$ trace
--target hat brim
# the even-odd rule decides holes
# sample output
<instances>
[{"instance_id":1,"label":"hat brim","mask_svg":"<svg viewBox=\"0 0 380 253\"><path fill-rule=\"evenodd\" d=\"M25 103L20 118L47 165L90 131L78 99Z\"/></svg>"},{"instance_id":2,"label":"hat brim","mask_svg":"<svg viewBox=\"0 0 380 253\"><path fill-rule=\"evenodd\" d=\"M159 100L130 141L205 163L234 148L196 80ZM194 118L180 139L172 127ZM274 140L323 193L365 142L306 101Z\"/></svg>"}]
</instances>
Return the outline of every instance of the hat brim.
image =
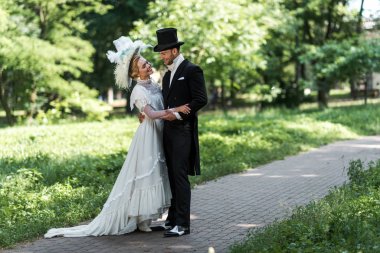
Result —
<instances>
[{"instance_id":1,"label":"hat brim","mask_svg":"<svg viewBox=\"0 0 380 253\"><path fill-rule=\"evenodd\" d=\"M184 42L179 41L179 42L167 44L160 45L156 45L153 49L154 52L159 52L170 49L178 47L184 44Z\"/></svg>"}]
</instances>

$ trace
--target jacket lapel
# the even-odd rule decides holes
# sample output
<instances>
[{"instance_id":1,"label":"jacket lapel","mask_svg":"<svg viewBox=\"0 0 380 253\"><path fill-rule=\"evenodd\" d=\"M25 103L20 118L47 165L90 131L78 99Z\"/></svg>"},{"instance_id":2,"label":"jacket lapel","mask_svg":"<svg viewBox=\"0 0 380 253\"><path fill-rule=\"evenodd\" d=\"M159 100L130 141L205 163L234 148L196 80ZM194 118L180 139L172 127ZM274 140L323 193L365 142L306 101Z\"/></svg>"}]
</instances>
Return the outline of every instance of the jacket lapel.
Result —
<instances>
[{"instance_id":1,"label":"jacket lapel","mask_svg":"<svg viewBox=\"0 0 380 253\"><path fill-rule=\"evenodd\" d=\"M172 82L170 85L169 91L167 92L166 97L167 98L170 94L170 93L172 90L174 85L176 84L177 80L185 68L185 67L187 64L188 60L185 59L178 67L173 77ZM170 83L170 75L169 77L168 84Z\"/></svg>"},{"instance_id":2,"label":"jacket lapel","mask_svg":"<svg viewBox=\"0 0 380 253\"><path fill-rule=\"evenodd\" d=\"M163 81L163 96L166 100L166 98L169 92L170 75L170 72L168 71L164 74Z\"/></svg>"}]
</instances>

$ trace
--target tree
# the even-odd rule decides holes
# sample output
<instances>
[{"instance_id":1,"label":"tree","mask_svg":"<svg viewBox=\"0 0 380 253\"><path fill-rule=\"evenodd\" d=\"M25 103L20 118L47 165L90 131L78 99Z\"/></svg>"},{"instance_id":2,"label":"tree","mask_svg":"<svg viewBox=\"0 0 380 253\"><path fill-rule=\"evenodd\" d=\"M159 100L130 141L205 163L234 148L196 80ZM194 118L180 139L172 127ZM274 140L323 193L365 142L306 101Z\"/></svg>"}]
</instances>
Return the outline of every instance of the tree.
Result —
<instances>
[{"instance_id":1,"label":"tree","mask_svg":"<svg viewBox=\"0 0 380 253\"><path fill-rule=\"evenodd\" d=\"M284 104L288 107L291 108L297 107L302 101L303 89L302 81L305 77L305 67L298 63L298 56L303 53L304 47L303 39L301 40L299 36L300 23L302 19L297 18L296 14L282 3L280 10L283 16L279 25L273 29L269 29L269 35L265 45L262 46L261 51L267 64L266 68L261 70L260 73L265 83L272 87L278 87L280 90L280 94L276 98L275 103Z\"/></svg>"},{"instance_id":2,"label":"tree","mask_svg":"<svg viewBox=\"0 0 380 253\"><path fill-rule=\"evenodd\" d=\"M344 0L331 0L327 1L319 0L314 0L309 2L305 5L304 12L304 29L303 31L306 43L305 48L305 53L308 53L310 47L316 46L320 47L332 40L340 41L352 37L355 33L355 23L356 25L355 15L348 8L348 1ZM328 94L331 88L335 83L323 78L318 78L314 80L318 91L318 103L322 108L327 106L328 98Z\"/></svg>"},{"instance_id":3,"label":"tree","mask_svg":"<svg viewBox=\"0 0 380 253\"><path fill-rule=\"evenodd\" d=\"M149 4L146 22L140 20L135 23L135 28L131 33L132 37L141 39L155 45L155 30L164 27L177 27L179 38L185 42L183 49L186 58L202 66L205 74L206 84L209 88L215 86L220 85L222 89L222 94L229 92L232 97L236 92L246 90L256 84L263 82L257 70L266 68L266 63L260 51L261 46L265 44L269 29L276 27L279 22L281 14L278 10L277 1L255 2L245 0L201 0L175 1L159 0ZM156 58L152 54L146 53L150 59ZM154 60L156 66L160 64L158 60Z\"/></svg>"},{"instance_id":4,"label":"tree","mask_svg":"<svg viewBox=\"0 0 380 253\"><path fill-rule=\"evenodd\" d=\"M371 40L361 39L362 40L349 39L342 41L331 41L320 47L313 48L309 53L304 56L303 61L306 62L312 63L313 68L314 78L317 82L325 82L319 85L327 85L326 89L329 89L328 84L364 76L372 72L380 70L380 41L375 39Z\"/></svg>"},{"instance_id":5,"label":"tree","mask_svg":"<svg viewBox=\"0 0 380 253\"><path fill-rule=\"evenodd\" d=\"M84 15L84 19L89 23L87 32L84 37L86 39L90 41L95 50L93 57L94 67L93 71L85 76L86 83L92 87L97 88L99 91L104 92L110 87L114 86L114 80L113 71L106 56L107 51L114 48L114 46L112 42L121 36L125 36L132 30L134 21L140 18L144 18L147 6L150 1L148 0L140 1L142 0L115 1L111 0L104 0L103 3L111 8L105 13L100 13L94 12Z\"/></svg>"},{"instance_id":6,"label":"tree","mask_svg":"<svg viewBox=\"0 0 380 253\"><path fill-rule=\"evenodd\" d=\"M43 0L10 1L4 0L1 6L3 11L7 13L7 26L4 31L4 35L0 37L1 48L0 52L1 74L2 105L7 114L8 121L12 123L12 106L15 102L28 112L31 117L35 116L40 109L50 109L60 101L75 110L88 114L96 114L97 108L86 109L86 103L95 103L95 100L89 100L90 97L95 98L97 93L88 89L79 79L83 72L87 72L92 70L91 56L93 52L92 45L82 39L79 36L86 31L86 25L80 16L84 13L91 11L104 12L108 8L97 2L86 0L73 0L54 2ZM98 103L99 117L104 117L105 104ZM70 109L64 109L67 113Z\"/></svg>"},{"instance_id":7,"label":"tree","mask_svg":"<svg viewBox=\"0 0 380 253\"><path fill-rule=\"evenodd\" d=\"M355 36L356 22L357 24L356 14L348 9L348 1L344 0L312 0L308 1L304 0L283 0L281 4L284 19L279 29L274 29L270 31L270 38L267 43L267 47L263 49L270 67L262 73L267 82L274 83L278 83L283 91L281 95L277 101L284 103L289 107L297 106L302 102L303 88L313 85L318 91L318 99L322 107L327 105L327 100L328 92L332 84L328 83L324 80L317 80L312 78L313 74L309 65L305 62L301 61L303 55L308 53L311 48L319 47L330 41L338 41L347 39Z\"/></svg>"},{"instance_id":8,"label":"tree","mask_svg":"<svg viewBox=\"0 0 380 253\"><path fill-rule=\"evenodd\" d=\"M116 1L112 0L103 0L102 3L112 7L104 14L94 12L86 14L82 17L89 23L87 32L84 37L86 40L90 41L95 50L91 61L94 63L93 71L84 75L83 79L89 87L96 88L101 94L105 94L109 89L113 89L115 81L114 80L114 69L106 57L106 52L109 50L114 48L113 41L121 36L125 36L132 30L134 21L140 18L145 18L148 4L152 0L120 0ZM131 90L125 90L125 95L128 102ZM126 113L130 112L128 104L126 107Z\"/></svg>"}]
</instances>

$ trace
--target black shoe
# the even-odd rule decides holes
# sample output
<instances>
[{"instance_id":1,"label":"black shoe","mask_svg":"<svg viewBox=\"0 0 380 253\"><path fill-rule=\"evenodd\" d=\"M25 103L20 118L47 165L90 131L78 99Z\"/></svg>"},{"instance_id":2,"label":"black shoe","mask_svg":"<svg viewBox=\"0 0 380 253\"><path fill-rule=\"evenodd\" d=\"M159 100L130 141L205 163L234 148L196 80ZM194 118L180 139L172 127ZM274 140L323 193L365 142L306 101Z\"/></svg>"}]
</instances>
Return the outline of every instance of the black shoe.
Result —
<instances>
[{"instance_id":1,"label":"black shoe","mask_svg":"<svg viewBox=\"0 0 380 253\"><path fill-rule=\"evenodd\" d=\"M190 230L189 227L181 226L176 225L173 229L169 230L164 233L164 237L178 237L183 235L190 234Z\"/></svg>"},{"instance_id":2,"label":"black shoe","mask_svg":"<svg viewBox=\"0 0 380 253\"><path fill-rule=\"evenodd\" d=\"M157 225L152 226L149 228L153 231L165 231L173 229L174 226L171 225L170 221L165 221L165 223Z\"/></svg>"}]
</instances>

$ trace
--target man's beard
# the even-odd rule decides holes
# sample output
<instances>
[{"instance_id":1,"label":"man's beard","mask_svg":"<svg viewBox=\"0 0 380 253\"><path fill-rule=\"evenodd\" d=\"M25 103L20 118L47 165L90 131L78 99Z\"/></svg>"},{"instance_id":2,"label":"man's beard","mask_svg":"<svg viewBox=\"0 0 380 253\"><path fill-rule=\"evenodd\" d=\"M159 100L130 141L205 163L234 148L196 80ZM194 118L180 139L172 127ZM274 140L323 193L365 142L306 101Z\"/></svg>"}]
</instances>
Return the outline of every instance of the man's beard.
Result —
<instances>
[{"instance_id":1,"label":"man's beard","mask_svg":"<svg viewBox=\"0 0 380 253\"><path fill-rule=\"evenodd\" d=\"M171 59L169 61L166 65L170 65L173 64L175 57L174 55L171 55Z\"/></svg>"}]
</instances>

